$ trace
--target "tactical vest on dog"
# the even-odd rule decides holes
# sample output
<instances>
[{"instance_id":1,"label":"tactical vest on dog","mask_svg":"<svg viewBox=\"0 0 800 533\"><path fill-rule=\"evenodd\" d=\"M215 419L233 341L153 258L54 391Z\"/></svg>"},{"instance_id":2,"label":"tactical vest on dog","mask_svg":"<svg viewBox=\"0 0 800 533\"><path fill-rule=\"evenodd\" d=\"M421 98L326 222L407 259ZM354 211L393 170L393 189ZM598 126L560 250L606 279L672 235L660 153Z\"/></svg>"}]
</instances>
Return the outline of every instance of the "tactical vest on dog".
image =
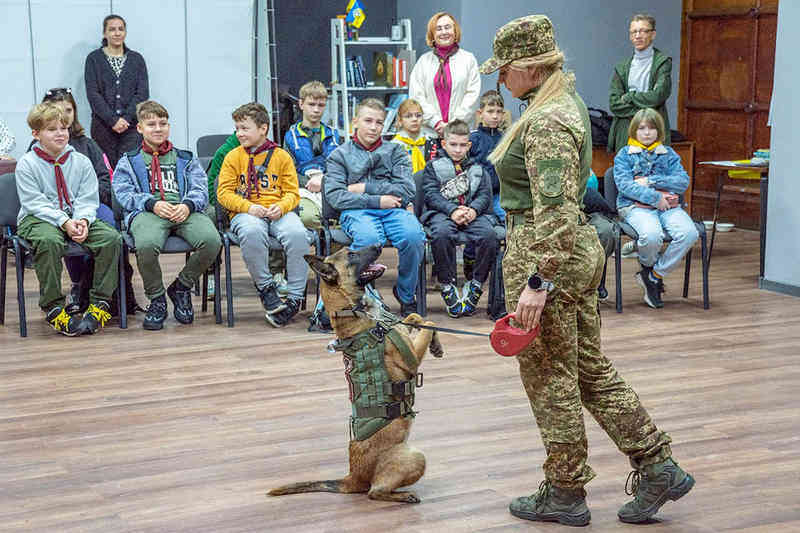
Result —
<instances>
[{"instance_id":1,"label":"tactical vest on dog","mask_svg":"<svg viewBox=\"0 0 800 533\"><path fill-rule=\"evenodd\" d=\"M395 328L400 321L396 316L386 313L376 325L349 338L335 341L332 346L335 351L342 351L352 410L350 422L351 440L364 441L398 417L414 417L416 413L413 409L416 387L422 387L422 374L416 372L418 362L411 348ZM411 379L403 381L391 381L386 368L384 359L385 343L388 339L399 351L413 375Z\"/></svg>"}]
</instances>

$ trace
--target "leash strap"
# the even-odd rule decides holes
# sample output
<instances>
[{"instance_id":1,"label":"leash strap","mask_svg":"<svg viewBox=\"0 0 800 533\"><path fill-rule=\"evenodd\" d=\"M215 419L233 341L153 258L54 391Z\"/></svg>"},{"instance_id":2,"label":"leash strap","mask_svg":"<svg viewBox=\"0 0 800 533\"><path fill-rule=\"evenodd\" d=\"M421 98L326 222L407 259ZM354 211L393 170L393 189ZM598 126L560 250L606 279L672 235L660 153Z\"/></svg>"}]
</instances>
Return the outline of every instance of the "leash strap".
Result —
<instances>
[{"instance_id":1,"label":"leash strap","mask_svg":"<svg viewBox=\"0 0 800 533\"><path fill-rule=\"evenodd\" d=\"M414 328L422 329L426 329L450 333L466 335L486 337L491 336L488 334L475 332L441 327L402 323L406 326Z\"/></svg>"}]
</instances>

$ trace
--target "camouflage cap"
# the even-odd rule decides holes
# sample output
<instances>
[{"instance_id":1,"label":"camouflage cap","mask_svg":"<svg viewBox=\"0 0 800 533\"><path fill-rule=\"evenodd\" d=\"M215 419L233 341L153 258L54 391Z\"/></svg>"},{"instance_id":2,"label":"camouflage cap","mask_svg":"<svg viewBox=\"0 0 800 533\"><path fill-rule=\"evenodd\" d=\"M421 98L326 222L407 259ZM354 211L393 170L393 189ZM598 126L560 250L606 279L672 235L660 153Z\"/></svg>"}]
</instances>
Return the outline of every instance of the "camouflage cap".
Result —
<instances>
[{"instance_id":1,"label":"camouflage cap","mask_svg":"<svg viewBox=\"0 0 800 533\"><path fill-rule=\"evenodd\" d=\"M493 56L480 66L480 73L489 74L515 60L539 55L554 50L556 46L552 23L546 15L530 15L509 21L497 31L493 43Z\"/></svg>"}]
</instances>

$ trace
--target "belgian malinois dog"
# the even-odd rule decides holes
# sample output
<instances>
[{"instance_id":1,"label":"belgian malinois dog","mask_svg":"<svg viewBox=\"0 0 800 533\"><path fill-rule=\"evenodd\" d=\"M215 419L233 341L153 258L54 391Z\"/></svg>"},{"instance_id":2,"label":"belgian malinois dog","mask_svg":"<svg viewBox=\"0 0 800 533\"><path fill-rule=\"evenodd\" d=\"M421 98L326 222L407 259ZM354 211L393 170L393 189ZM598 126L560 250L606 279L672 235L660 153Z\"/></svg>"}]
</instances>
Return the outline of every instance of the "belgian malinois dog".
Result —
<instances>
[{"instance_id":1,"label":"belgian malinois dog","mask_svg":"<svg viewBox=\"0 0 800 533\"><path fill-rule=\"evenodd\" d=\"M270 490L268 494L273 496L309 492L367 493L370 499L408 503L419 503L420 499L414 492L395 490L411 485L421 478L425 470L425 458L423 453L406 444L413 418L400 416L364 440L350 440L349 445L350 474L341 479L295 483ZM321 279L321 295L338 339L347 339L375 325L376 321L369 319L369 310L383 305L365 292L365 286L383 274L385 266L374 263L380 254L380 247L370 246L353 252L345 248L326 258L306 254L305 259ZM416 360L415 368L410 368L394 344L385 340L384 361L389 378L393 381L411 380L429 347L433 355L440 356L444 353L435 330L420 329L412 338L411 331L404 324L434 325L416 314L411 314L395 327L408 345ZM366 309L366 313L346 313L353 308Z\"/></svg>"}]
</instances>

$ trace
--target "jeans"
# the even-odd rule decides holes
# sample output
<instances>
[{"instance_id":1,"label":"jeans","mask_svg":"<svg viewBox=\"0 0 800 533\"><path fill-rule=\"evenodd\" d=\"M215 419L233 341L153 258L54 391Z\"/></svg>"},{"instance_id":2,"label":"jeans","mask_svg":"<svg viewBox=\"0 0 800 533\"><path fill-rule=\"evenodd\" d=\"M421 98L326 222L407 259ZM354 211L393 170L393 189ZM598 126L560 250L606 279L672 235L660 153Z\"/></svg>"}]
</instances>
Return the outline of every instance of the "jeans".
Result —
<instances>
[{"instance_id":1,"label":"jeans","mask_svg":"<svg viewBox=\"0 0 800 533\"><path fill-rule=\"evenodd\" d=\"M262 290L272 283L272 274L269 269L268 260L270 250L267 237L272 236L280 242L286 256L287 284L289 295L296 299L302 299L309 267L303 256L309 253L309 236L298 215L290 211L276 221L264 219L245 213L236 214L231 221L231 230L237 237L245 264L258 290Z\"/></svg>"},{"instance_id":2,"label":"jeans","mask_svg":"<svg viewBox=\"0 0 800 533\"><path fill-rule=\"evenodd\" d=\"M398 251L399 258L397 290L403 304L415 302L415 294L418 281L419 266L422 260L424 251L425 235L422 227L414 214L404 209L362 209L346 210L340 214L340 222L343 230L353 241L349 249L354 250L373 245L384 246L388 239Z\"/></svg>"},{"instance_id":3,"label":"jeans","mask_svg":"<svg viewBox=\"0 0 800 533\"><path fill-rule=\"evenodd\" d=\"M673 270L697 240L699 235L694 223L686 212L682 208L678 207L662 211L637 207L634 206L623 212L624 220L636 230L639 236L637 243L640 263L646 267L652 267L656 273L663 276ZM672 239L663 253L660 253L666 231Z\"/></svg>"}]
</instances>

